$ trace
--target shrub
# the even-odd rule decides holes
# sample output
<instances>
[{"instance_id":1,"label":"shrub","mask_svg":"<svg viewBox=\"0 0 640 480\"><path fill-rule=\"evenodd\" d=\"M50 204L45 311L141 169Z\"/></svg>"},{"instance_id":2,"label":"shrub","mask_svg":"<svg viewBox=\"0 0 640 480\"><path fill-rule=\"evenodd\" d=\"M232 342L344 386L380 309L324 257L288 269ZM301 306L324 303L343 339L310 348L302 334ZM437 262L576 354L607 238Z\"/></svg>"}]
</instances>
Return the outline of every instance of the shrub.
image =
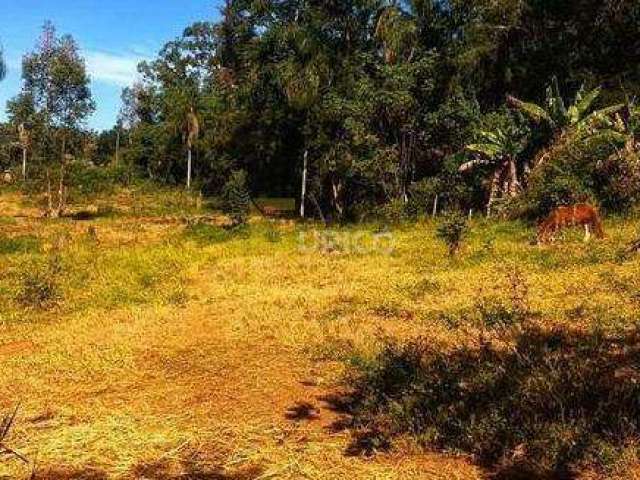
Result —
<instances>
[{"instance_id":1,"label":"shrub","mask_svg":"<svg viewBox=\"0 0 640 480\"><path fill-rule=\"evenodd\" d=\"M379 209L379 215L386 225L398 225L408 220L411 216L408 210L408 204L402 199L396 198L383 205Z\"/></svg>"},{"instance_id":2,"label":"shrub","mask_svg":"<svg viewBox=\"0 0 640 480\"><path fill-rule=\"evenodd\" d=\"M245 171L241 170L232 173L229 178L222 191L223 210L230 218L234 227L246 224L248 219L250 208L250 198L247 186L247 176Z\"/></svg>"},{"instance_id":3,"label":"shrub","mask_svg":"<svg viewBox=\"0 0 640 480\"><path fill-rule=\"evenodd\" d=\"M535 168L529 180L527 194L518 201L514 208L519 215L531 217L541 217L557 206L572 204L585 201L602 205L604 208L619 211L631 208L640 198L640 160L637 152L623 148L604 136L596 136L585 138L568 135L547 151L544 163Z\"/></svg>"},{"instance_id":4,"label":"shrub","mask_svg":"<svg viewBox=\"0 0 640 480\"><path fill-rule=\"evenodd\" d=\"M446 243L450 257L456 255L460 249L462 242L468 231L468 221L467 217L458 212L448 214L443 220L437 229L436 236Z\"/></svg>"},{"instance_id":5,"label":"shrub","mask_svg":"<svg viewBox=\"0 0 640 480\"><path fill-rule=\"evenodd\" d=\"M386 344L374 362L361 362L358 373L348 382L356 388L350 408L355 426L376 431L388 438L408 433L429 446L472 454L485 466L500 469L532 470L541 475L563 475L585 468L607 469L618 460L640 435L640 379L635 366L640 360L638 332L606 335L596 330L585 333L564 329L548 329L528 323L523 329L514 330L509 344L498 347L487 344L459 347L446 352L433 347L427 340L419 339L404 343L391 342Z\"/></svg>"}]
</instances>

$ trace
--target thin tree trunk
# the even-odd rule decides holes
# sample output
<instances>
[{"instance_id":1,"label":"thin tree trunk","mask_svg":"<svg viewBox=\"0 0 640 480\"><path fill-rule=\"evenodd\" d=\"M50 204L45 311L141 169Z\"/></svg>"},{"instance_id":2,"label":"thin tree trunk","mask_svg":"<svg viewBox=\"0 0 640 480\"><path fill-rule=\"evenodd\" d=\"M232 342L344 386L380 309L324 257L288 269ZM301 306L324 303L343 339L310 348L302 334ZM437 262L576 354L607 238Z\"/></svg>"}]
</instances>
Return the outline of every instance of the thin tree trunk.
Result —
<instances>
[{"instance_id":1,"label":"thin tree trunk","mask_svg":"<svg viewBox=\"0 0 640 480\"><path fill-rule=\"evenodd\" d=\"M48 168L47 167L46 172L47 190L46 194L47 204L47 210L45 216L50 217L51 217L53 213L52 196L51 188L50 169Z\"/></svg>"},{"instance_id":2,"label":"thin tree trunk","mask_svg":"<svg viewBox=\"0 0 640 480\"><path fill-rule=\"evenodd\" d=\"M308 150L305 150L303 161L303 166L302 183L301 194L300 217L305 219L305 209L306 189L307 179L308 157Z\"/></svg>"},{"instance_id":3,"label":"thin tree trunk","mask_svg":"<svg viewBox=\"0 0 640 480\"><path fill-rule=\"evenodd\" d=\"M56 210L56 217L60 217L63 215L66 201L65 196L64 178L65 174L65 167L63 162L60 168L60 175L58 193L58 206Z\"/></svg>"},{"instance_id":4,"label":"thin tree trunk","mask_svg":"<svg viewBox=\"0 0 640 480\"><path fill-rule=\"evenodd\" d=\"M343 214L343 209L341 205L340 206L339 198L340 192L342 189L341 183L339 181L336 185L336 183L332 178L332 188L334 200L334 205L337 211L341 218L342 218Z\"/></svg>"},{"instance_id":5,"label":"thin tree trunk","mask_svg":"<svg viewBox=\"0 0 640 480\"><path fill-rule=\"evenodd\" d=\"M25 145L22 150L22 172L23 180L27 181L26 180L26 174L27 154L27 149Z\"/></svg>"},{"instance_id":6,"label":"thin tree trunk","mask_svg":"<svg viewBox=\"0 0 640 480\"><path fill-rule=\"evenodd\" d=\"M509 193L511 197L517 196L520 190L520 184L517 173L517 169L515 161L512 157L508 161L510 177L509 186Z\"/></svg>"},{"instance_id":7,"label":"thin tree trunk","mask_svg":"<svg viewBox=\"0 0 640 480\"><path fill-rule=\"evenodd\" d=\"M120 130L118 127L117 133L115 149L115 165L117 166L119 163L119 157L120 137Z\"/></svg>"},{"instance_id":8,"label":"thin tree trunk","mask_svg":"<svg viewBox=\"0 0 640 480\"><path fill-rule=\"evenodd\" d=\"M310 198L312 202L315 206L319 216L324 224L326 225L327 224L326 219L323 213L320 205L315 196L316 195L310 194Z\"/></svg>"},{"instance_id":9,"label":"thin tree trunk","mask_svg":"<svg viewBox=\"0 0 640 480\"><path fill-rule=\"evenodd\" d=\"M60 166L60 173L58 189L58 204L56 209L52 213L55 218L61 217L64 209L64 170L65 162L66 142L66 138L63 134L62 141L61 155Z\"/></svg>"},{"instance_id":10,"label":"thin tree trunk","mask_svg":"<svg viewBox=\"0 0 640 480\"><path fill-rule=\"evenodd\" d=\"M190 190L191 188L191 182L192 162L192 151L190 147L188 150L187 171L187 189Z\"/></svg>"},{"instance_id":11,"label":"thin tree trunk","mask_svg":"<svg viewBox=\"0 0 640 480\"><path fill-rule=\"evenodd\" d=\"M435 198L434 199L432 213L432 217L435 217L437 214L439 198L439 194L436 194Z\"/></svg>"}]
</instances>

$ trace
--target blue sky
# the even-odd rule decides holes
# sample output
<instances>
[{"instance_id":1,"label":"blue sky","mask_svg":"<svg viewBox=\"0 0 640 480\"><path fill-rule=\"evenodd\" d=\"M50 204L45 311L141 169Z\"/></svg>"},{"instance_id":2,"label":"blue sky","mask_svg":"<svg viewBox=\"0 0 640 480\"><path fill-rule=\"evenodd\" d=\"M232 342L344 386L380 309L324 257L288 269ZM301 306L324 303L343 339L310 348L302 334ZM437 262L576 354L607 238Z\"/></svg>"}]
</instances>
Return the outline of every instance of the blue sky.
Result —
<instances>
[{"instance_id":1,"label":"blue sky","mask_svg":"<svg viewBox=\"0 0 640 480\"><path fill-rule=\"evenodd\" d=\"M20 91L20 66L22 55L33 49L45 20L51 20L60 34L70 33L78 42L85 58L92 81L92 91L97 104L97 111L88 121L89 127L97 129L110 128L114 123L119 107L121 90L136 79L136 65L140 60L153 58L165 42L179 35L188 24L197 21L218 19L219 0L1 0L0 29L0 39L9 70L7 78L0 84L0 120L6 119L5 108L7 100Z\"/></svg>"}]
</instances>

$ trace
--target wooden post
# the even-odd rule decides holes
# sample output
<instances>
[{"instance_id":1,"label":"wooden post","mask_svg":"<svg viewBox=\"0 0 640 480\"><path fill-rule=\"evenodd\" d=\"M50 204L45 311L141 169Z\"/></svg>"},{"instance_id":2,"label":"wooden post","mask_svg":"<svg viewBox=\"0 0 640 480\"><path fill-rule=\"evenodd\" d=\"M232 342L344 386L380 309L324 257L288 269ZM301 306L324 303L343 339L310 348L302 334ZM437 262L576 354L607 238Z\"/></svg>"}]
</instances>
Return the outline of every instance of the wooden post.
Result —
<instances>
[{"instance_id":1,"label":"wooden post","mask_svg":"<svg viewBox=\"0 0 640 480\"><path fill-rule=\"evenodd\" d=\"M307 179L308 157L308 150L305 150L303 161L302 185L301 194L300 218L305 218L305 210L306 188Z\"/></svg>"}]
</instances>

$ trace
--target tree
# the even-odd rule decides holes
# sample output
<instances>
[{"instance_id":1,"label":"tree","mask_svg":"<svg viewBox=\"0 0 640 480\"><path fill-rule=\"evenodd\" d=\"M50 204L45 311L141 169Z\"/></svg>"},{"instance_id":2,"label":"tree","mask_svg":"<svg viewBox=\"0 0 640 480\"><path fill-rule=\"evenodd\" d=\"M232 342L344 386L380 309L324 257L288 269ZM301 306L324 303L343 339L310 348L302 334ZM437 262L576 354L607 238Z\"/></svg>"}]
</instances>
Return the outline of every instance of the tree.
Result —
<instances>
[{"instance_id":1,"label":"tree","mask_svg":"<svg viewBox=\"0 0 640 480\"><path fill-rule=\"evenodd\" d=\"M543 106L534 103L522 101L510 95L507 96L507 102L511 107L520 111L537 124L544 124L552 133L551 140L558 141L562 135L571 129L580 134L588 134L596 122L613 114L622 109L625 105L619 104L596 110L592 108L601 93L601 88L596 88L588 92L583 85L576 94L574 102L567 106L561 94L557 78L555 76L546 91L546 100ZM535 165L543 161L546 157L541 155Z\"/></svg>"},{"instance_id":2,"label":"tree","mask_svg":"<svg viewBox=\"0 0 640 480\"><path fill-rule=\"evenodd\" d=\"M89 87L89 81L84 60L80 55L78 46L73 38L67 35L58 38L53 24L46 22L43 28L42 34L34 51L26 55L23 60L22 73L23 84L21 93L9 103L9 110L13 121L17 121L20 116L26 117L32 127L32 145L44 176L42 184L47 200L46 215L56 217L62 214L65 207L66 198L65 167L67 160L68 147L82 128L87 117L95 108ZM54 208L51 184L54 170L58 170L57 202Z\"/></svg>"},{"instance_id":3,"label":"tree","mask_svg":"<svg viewBox=\"0 0 640 480\"><path fill-rule=\"evenodd\" d=\"M7 70L5 61L4 60L3 51L1 46L0 49L0 81L1 81L5 78Z\"/></svg>"},{"instance_id":4,"label":"tree","mask_svg":"<svg viewBox=\"0 0 640 480\"><path fill-rule=\"evenodd\" d=\"M225 213L229 215L233 227L237 227L246 224L249 215L250 207L250 196L247 185L247 173L241 170L239 171L233 171L222 191L223 209Z\"/></svg>"},{"instance_id":5,"label":"tree","mask_svg":"<svg viewBox=\"0 0 640 480\"><path fill-rule=\"evenodd\" d=\"M473 154L475 158L461 165L458 171L462 173L481 166L486 166L490 168L490 181L489 196L486 209L487 216L491 216L493 203L500 196L516 197L522 190L521 175L519 170L527 170L526 165L520 169L518 163L519 157L527 145L529 131L508 115L504 116L493 115L500 125L495 126L493 130L479 130L476 135L480 143L473 143L466 146L466 150Z\"/></svg>"}]
</instances>

